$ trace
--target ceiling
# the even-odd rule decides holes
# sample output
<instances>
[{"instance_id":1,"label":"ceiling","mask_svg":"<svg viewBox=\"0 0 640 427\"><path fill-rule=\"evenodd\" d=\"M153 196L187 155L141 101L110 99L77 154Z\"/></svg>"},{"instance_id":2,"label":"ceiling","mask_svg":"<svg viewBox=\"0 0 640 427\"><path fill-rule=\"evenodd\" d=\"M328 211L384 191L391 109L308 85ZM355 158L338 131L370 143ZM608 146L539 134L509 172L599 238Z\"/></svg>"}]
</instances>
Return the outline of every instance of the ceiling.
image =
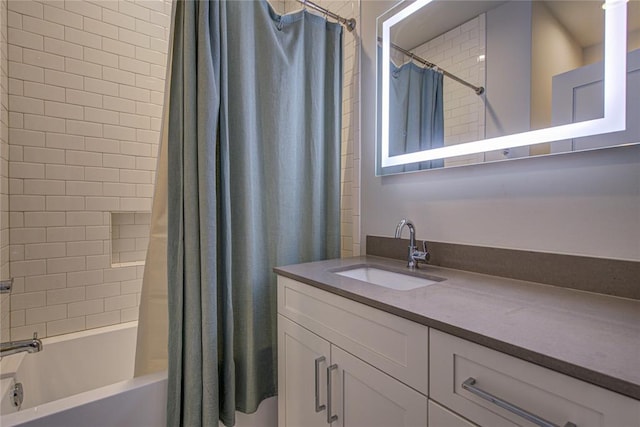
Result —
<instances>
[{"instance_id":1,"label":"ceiling","mask_svg":"<svg viewBox=\"0 0 640 427\"><path fill-rule=\"evenodd\" d=\"M602 1L559 1L547 0L545 3L554 17L572 34L574 38L582 47L586 47L601 43L604 32L604 22L602 5ZM634 32L640 30L640 0L633 0L628 3L627 15L628 13L628 33Z\"/></svg>"}]
</instances>

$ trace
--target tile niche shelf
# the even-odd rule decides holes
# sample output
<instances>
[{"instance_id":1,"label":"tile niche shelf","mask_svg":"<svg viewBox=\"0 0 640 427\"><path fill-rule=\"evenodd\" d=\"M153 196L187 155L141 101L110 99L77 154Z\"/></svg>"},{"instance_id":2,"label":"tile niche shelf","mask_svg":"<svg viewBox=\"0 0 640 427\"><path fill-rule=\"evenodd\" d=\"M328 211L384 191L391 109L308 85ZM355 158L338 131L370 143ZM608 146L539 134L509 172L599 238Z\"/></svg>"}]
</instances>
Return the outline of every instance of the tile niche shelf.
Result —
<instances>
[{"instance_id":1,"label":"tile niche shelf","mask_svg":"<svg viewBox=\"0 0 640 427\"><path fill-rule=\"evenodd\" d=\"M110 232L111 260L111 267L122 267L140 265L144 265L149 238L151 212L111 212L111 228Z\"/></svg>"}]
</instances>

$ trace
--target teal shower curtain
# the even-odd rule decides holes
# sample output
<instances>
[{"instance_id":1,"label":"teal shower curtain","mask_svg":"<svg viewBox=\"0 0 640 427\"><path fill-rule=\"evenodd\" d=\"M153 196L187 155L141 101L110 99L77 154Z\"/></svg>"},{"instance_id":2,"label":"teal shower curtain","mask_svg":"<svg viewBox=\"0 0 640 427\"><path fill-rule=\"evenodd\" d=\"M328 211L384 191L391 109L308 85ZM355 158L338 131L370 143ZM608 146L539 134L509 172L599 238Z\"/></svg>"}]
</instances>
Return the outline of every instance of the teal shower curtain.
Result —
<instances>
[{"instance_id":1,"label":"teal shower curtain","mask_svg":"<svg viewBox=\"0 0 640 427\"><path fill-rule=\"evenodd\" d=\"M168 265L169 345L168 426L216 426L219 419L229 426L234 424L235 409L251 414L263 399L276 394L276 290L273 266L339 257L339 227L340 135L342 68L342 27L305 11L279 17L266 1L177 1L176 6L169 109L168 138Z\"/></svg>"},{"instance_id":2,"label":"teal shower curtain","mask_svg":"<svg viewBox=\"0 0 640 427\"><path fill-rule=\"evenodd\" d=\"M406 63L398 67L391 61L390 66L389 121L389 154L392 156L420 151L444 146L443 74L433 69L419 66L412 62ZM444 167L444 159L438 159L407 165L384 168L383 174L397 173ZM381 50L378 54L378 72L381 76ZM378 131L382 131L379 125Z\"/></svg>"}]
</instances>

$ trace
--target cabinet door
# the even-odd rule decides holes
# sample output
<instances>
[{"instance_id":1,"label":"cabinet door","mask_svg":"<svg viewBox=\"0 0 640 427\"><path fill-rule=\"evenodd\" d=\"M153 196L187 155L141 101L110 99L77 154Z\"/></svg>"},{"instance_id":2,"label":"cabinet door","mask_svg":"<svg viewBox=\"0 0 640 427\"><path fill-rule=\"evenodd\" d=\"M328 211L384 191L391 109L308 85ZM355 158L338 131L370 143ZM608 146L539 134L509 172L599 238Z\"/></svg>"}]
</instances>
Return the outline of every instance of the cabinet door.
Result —
<instances>
[{"instance_id":1,"label":"cabinet door","mask_svg":"<svg viewBox=\"0 0 640 427\"><path fill-rule=\"evenodd\" d=\"M476 427L476 426L454 413L439 405L431 400L428 401L428 418L430 427Z\"/></svg>"},{"instance_id":2,"label":"cabinet door","mask_svg":"<svg viewBox=\"0 0 640 427\"><path fill-rule=\"evenodd\" d=\"M330 343L282 316L278 314L278 382L279 388L278 411L278 427L326 427L326 389L327 369L330 359Z\"/></svg>"},{"instance_id":3,"label":"cabinet door","mask_svg":"<svg viewBox=\"0 0 640 427\"><path fill-rule=\"evenodd\" d=\"M333 345L331 345L331 358L332 366L338 366L329 372L331 385L331 415L336 415L337 419L330 425L334 427L427 427L427 398L414 390L343 350Z\"/></svg>"}]
</instances>

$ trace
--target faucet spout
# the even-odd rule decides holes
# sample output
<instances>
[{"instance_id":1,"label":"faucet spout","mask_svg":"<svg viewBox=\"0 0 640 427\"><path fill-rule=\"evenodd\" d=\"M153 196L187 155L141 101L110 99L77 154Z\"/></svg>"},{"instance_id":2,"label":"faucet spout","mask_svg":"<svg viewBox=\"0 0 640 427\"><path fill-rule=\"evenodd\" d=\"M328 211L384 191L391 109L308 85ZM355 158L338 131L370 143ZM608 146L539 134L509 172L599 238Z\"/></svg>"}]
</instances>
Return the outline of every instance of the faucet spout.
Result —
<instances>
[{"instance_id":1,"label":"faucet spout","mask_svg":"<svg viewBox=\"0 0 640 427\"><path fill-rule=\"evenodd\" d=\"M407 261L407 267L411 269L418 268L418 262L427 262L429 258L429 254L426 247L426 242L423 240L423 251L418 251L416 246L415 233L415 226L409 219L402 219L397 225L395 233L395 238L401 238L402 232L405 226L409 229L410 236L409 237L409 243Z\"/></svg>"},{"instance_id":2,"label":"faucet spout","mask_svg":"<svg viewBox=\"0 0 640 427\"><path fill-rule=\"evenodd\" d=\"M405 218L401 220L398 224L396 228L395 234L395 238L401 238L402 232L405 226L409 229L410 237L410 247L415 249L415 227L413 223L409 220Z\"/></svg>"},{"instance_id":3,"label":"faucet spout","mask_svg":"<svg viewBox=\"0 0 640 427\"><path fill-rule=\"evenodd\" d=\"M34 335L32 339L23 340L17 341L12 341L4 343L0 343L0 357L7 356L22 352L34 353L42 351L43 346L42 341L37 338L37 332L34 332Z\"/></svg>"},{"instance_id":4,"label":"faucet spout","mask_svg":"<svg viewBox=\"0 0 640 427\"><path fill-rule=\"evenodd\" d=\"M411 270L418 268L418 262L427 262L429 259L429 253L427 250L427 242L423 240L422 245L423 251L419 251L416 247L416 229L412 222L405 218L403 218L396 227L395 239L400 239L405 226L409 229L409 245L407 257L407 265Z\"/></svg>"}]
</instances>

